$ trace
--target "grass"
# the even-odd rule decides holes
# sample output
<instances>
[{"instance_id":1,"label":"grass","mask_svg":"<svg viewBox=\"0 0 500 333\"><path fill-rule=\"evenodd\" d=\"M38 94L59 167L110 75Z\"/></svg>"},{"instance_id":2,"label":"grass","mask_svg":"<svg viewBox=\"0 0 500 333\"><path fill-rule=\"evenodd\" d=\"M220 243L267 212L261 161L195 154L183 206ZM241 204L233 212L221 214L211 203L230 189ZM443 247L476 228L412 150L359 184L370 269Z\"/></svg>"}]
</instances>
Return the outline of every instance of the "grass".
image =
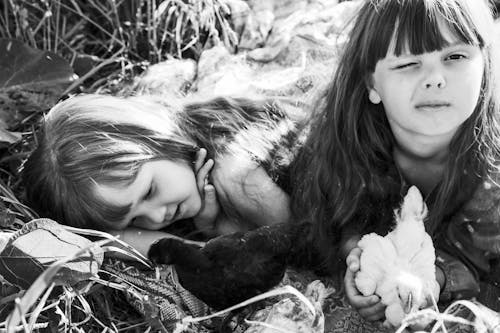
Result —
<instances>
[{"instance_id":1,"label":"grass","mask_svg":"<svg viewBox=\"0 0 500 333\"><path fill-rule=\"evenodd\" d=\"M171 58L198 58L203 49L214 44L221 43L232 49L237 45L237 37L231 27L229 7L219 0L136 0L90 0L86 1L66 0L4 0L0 15L0 37L13 38L23 41L32 47L57 53L67 59L81 77L77 84L84 84L84 90L92 91L106 84L110 76L118 80L128 79L135 74L143 70L147 65Z\"/></svg>"}]
</instances>

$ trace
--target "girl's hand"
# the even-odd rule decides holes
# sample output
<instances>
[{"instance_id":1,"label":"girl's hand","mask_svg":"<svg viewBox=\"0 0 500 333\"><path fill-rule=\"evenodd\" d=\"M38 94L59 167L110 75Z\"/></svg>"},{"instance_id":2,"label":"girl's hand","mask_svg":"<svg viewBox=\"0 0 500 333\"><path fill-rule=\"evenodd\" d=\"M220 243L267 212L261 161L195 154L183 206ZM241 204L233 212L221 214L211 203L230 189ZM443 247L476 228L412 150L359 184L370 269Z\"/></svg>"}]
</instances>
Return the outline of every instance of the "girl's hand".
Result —
<instances>
[{"instance_id":1,"label":"girl's hand","mask_svg":"<svg viewBox=\"0 0 500 333\"><path fill-rule=\"evenodd\" d=\"M385 305L381 303L380 298L376 295L365 296L360 293L355 284L355 274L359 271L361 250L359 247L354 247L346 258L347 267L344 280L344 285L347 298L349 302L358 312L361 316L367 320L372 321L383 319L385 316Z\"/></svg>"},{"instance_id":2,"label":"girl's hand","mask_svg":"<svg viewBox=\"0 0 500 333\"><path fill-rule=\"evenodd\" d=\"M197 152L197 156L195 166L196 179L199 192L202 199L202 207L200 211L193 219L197 229L205 233L210 236L215 236L215 222L220 209L215 188L214 185L208 183L208 177L214 165L214 161L211 159L205 161L207 154L207 150L202 148Z\"/></svg>"}]
</instances>

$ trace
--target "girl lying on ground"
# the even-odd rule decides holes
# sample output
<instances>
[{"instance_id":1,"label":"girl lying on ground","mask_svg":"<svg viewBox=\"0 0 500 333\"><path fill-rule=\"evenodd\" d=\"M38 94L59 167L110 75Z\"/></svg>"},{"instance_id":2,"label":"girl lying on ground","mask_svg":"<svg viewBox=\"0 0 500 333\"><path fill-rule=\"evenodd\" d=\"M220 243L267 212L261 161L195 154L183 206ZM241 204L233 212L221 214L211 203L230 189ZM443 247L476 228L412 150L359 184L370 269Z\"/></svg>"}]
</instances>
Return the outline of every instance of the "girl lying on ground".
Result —
<instances>
[{"instance_id":1,"label":"girl lying on ground","mask_svg":"<svg viewBox=\"0 0 500 333\"><path fill-rule=\"evenodd\" d=\"M77 227L120 231L121 238L146 254L150 244L166 234L160 230L174 223L191 219L198 230L209 236L252 229L258 226L287 222L289 218L288 196L280 187L285 169L291 158L290 144L296 136L296 122L292 121L276 102L256 101L240 98L218 98L201 102L189 102L183 105L172 104L147 96L125 98L101 95L79 95L57 104L45 117L36 148L24 165L23 179L26 186L28 203L42 216L50 217L61 223Z\"/></svg>"}]
</instances>

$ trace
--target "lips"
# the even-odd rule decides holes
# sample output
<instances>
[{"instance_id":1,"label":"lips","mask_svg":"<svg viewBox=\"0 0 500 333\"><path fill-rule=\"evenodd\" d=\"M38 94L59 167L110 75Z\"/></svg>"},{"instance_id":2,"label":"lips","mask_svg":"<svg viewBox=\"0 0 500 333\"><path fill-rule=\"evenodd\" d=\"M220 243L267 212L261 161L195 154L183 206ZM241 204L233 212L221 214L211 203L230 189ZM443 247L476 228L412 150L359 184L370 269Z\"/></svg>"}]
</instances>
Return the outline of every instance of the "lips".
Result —
<instances>
[{"instance_id":1,"label":"lips","mask_svg":"<svg viewBox=\"0 0 500 333\"><path fill-rule=\"evenodd\" d=\"M434 109L445 108L451 106L451 103L450 103L443 101L427 101L425 102L421 102L416 104L415 107L418 109Z\"/></svg>"},{"instance_id":2,"label":"lips","mask_svg":"<svg viewBox=\"0 0 500 333\"><path fill-rule=\"evenodd\" d=\"M176 220L180 217L182 212L181 211L181 207L180 203L177 207L175 212L172 218L172 220Z\"/></svg>"},{"instance_id":3,"label":"lips","mask_svg":"<svg viewBox=\"0 0 500 333\"><path fill-rule=\"evenodd\" d=\"M163 220L163 223L172 222L174 221L179 212L179 206L177 206L175 211L171 213L169 212L167 212L167 216L166 214Z\"/></svg>"}]
</instances>

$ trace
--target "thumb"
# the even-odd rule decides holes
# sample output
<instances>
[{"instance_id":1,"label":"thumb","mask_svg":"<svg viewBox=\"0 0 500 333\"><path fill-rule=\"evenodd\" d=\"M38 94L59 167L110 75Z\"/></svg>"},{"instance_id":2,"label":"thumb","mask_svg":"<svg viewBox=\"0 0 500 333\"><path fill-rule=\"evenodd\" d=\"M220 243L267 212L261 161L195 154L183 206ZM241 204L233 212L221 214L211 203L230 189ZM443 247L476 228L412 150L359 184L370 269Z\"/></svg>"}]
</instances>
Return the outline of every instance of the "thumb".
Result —
<instances>
[{"instance_id":1,"label":"thumb","mask_svg":"<svg viewBox=\"0 0 500 333\"><path fill-rule=\"evenodd\" d=\"M346 259L346 264L349 270L353 272L355 272L359 270L360 262L360 258L362 250L359 248L354 248L349 254Z\"/></svg>"},{"instance_id":2,"label":"thumb","mask_svg":"<svg viewBox=\"0 0 500 333\"><path fill-rule=\"evenodd\" d=\"M205 199L206 202L212 202L217 199L216 191L214 185L210 184L206 184L204 187L204 191Z\"/></svg>"}]
</instances>

